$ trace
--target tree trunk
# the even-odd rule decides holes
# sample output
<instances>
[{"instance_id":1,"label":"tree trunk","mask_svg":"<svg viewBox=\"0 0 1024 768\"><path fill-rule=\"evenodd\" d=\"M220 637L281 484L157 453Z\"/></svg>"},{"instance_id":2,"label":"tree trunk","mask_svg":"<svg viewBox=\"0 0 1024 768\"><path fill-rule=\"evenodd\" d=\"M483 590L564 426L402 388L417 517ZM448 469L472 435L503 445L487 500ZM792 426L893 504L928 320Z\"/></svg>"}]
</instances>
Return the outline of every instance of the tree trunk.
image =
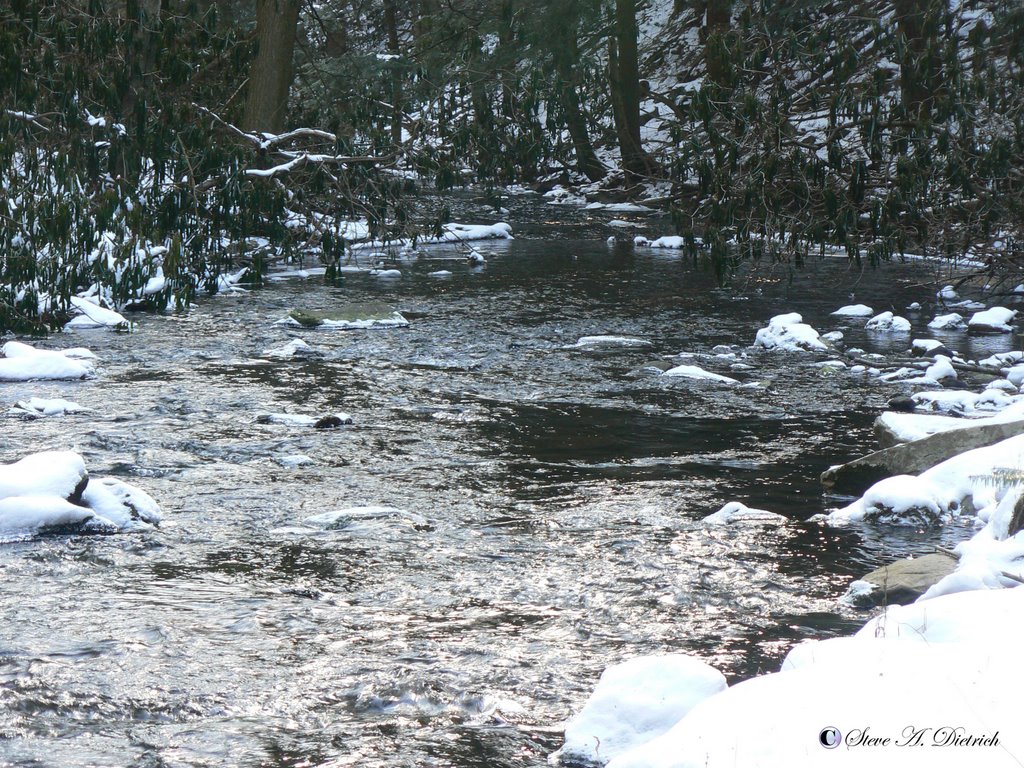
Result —
<instances>
[{"instance_id":1,"label":"tree trunk","mask_svg":"<svg viewBox=\"0 0 1024 768\"><path fill-rule=\"evenodd\" d=\"M935 0L892 0L904 51L900 61L901 73L901 88L905 107L910 117L918 121L926 121L930 118L934 100L941 83L941 59L939 35L940 9Z\"/></svg>"},{"instance_id":2,"label":"tree trunk","mask_svg":"<svg viewBox=\"0 0 1024 768\"><path fill-rule=\"evenodd\" d=\"M638 35L635 0L616 0L614 32L609 39L609 75L614 117L622 160L622 166L628 175L646 176L654 171L654 163L642 148L640 133L640 107L641 87L639 78Z\"/></svg>"},{"instance_id":3,"label":"tree trunk","mask_svg":"<svg viewBox=\"0 0 1024 768\"><path fill-rule=\"evenodd\" d=\"M705 12L704 41L704 54L708 81L725 88L728 84L725 43L731 26L731 0L706 0Z\"/></svg>"},{"instance_id":4,"label":"tree trunk","mask_svg":"<svg viewBox=\"0 0 1024 768\"><path fill-rule=\"evenodd\" d=\"M392 60L389 65L391 70L391 96L393 109L390 129L392 146L399 147L402 142L402 131L404 110L402 80L401 72L397 60ZM400 55L400 47L397 17L394 0L383 0L385 27L386 25L388 52L395 56Z\"/></svg>"},{"instance_id":5,"label":"tree trunk","mask_svg":"<svg viewBox=\"0 0 1024 768\"><path fill-rule=\"evenodd\" d=\"M300 0L257 0L256 17L256 31L258 48L250 69L246 107L242 127L250 131L274 133L282 133L285 123L285 115L290 87L294 76L293 59L300 5Z\"/></svg>"}]
</instances>

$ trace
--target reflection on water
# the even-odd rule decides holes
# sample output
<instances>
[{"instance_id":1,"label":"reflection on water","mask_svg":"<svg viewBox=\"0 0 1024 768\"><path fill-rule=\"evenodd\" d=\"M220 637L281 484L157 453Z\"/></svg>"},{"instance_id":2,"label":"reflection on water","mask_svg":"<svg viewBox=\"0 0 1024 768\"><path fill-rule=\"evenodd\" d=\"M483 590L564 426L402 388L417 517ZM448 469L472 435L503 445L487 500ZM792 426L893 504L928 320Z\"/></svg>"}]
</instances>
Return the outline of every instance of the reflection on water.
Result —
<instances>
[{"instance_id":1,"label":"reflection on water","mask_svg":"<svg viewBox=\"0 0 1024 768\"><path fill-rule=\"evenodd\" d=\"M78 450L95 473L125 476L162 501L167 524L153 534L86 538L58 537L0 547L5 620L0 631L0 758L13 763L124 765L541 766L559 741L556 725L583 701L604 666L636 654L679 650L703 657L735 679L774 668L794 641L849 632L865 620L835 604L850 578L894 556L927 549L966 532L831 530L801 522L824 507L816 476L869 445L871 420L897 389L744 351L768 316L795 308L822 331L841 327L852 345L885 351L907 345L827 317L850 297L883 309L929 298L921 264L854 276L841 263L819 264L796 276L766 273L730 294L670 254L645 254L591 240L519 241L481 245L487 268L470 270L452 250L403 264L401 281L352 275L336 286L297 281L273 284L248 296L211 298L186 316L140 317L135 335L83 334L50 343L91 346L103 359L99 378L85 383L3 385L6 403L32 395L68 397L94 412L29 422L5 416L3 462L47 447ZM355 333L306 331L273 325L291 306L326 311L342 302L387 300L414 320L410 329ZM756 386L732 388L657 378L644 365L684 351L705 354L692 362ZM785 527L704 528L698 520L731 499L762 506L793 518ZM318 430L257 423L259 413L319 414L351 412L352 427ZM321 360L281 361L261 355L296 334L325 353ZM643 337L650 347L570 348L580 336L601 334ZM326 529L307 520L322 513L370 505L393 507L391 512L351 513ZM975 341L974 357L1005 348L1007 339ZM302 454L313 462L289 469L273 459ZM737 358L714 358L717 344L738 344ZM440 267L455 273L444 281L426 276ZM931 314L911 317L922 330Z\"/></svg>"}]
</instances>

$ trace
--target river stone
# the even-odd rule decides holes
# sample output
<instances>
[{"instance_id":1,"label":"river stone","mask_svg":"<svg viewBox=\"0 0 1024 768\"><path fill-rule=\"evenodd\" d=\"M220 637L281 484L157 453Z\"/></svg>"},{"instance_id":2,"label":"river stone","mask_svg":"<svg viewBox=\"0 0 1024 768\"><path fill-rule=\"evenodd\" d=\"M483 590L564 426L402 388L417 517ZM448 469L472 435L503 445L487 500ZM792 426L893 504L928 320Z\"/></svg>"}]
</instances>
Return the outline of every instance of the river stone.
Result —
<instances>
[{"instance_id":1,"label":"river stone","mask_svg":"<svg viewBox=\"0 0 1024 768\"><path fill-rule=\"evenodd\" d=\"M903 395L899 395L889 400L888 405L889 410L900 412L913 412L916 408L916 401L911 397Z\"/></svg>"},{"instance_id":2,"label":"river stone","mask_svg":"<svg viewBox=\"0 0 1024 768\"><path fill-rule=\"evenodd\" d=\"M864 576L863 580L874 585L878 588L869 594L877 605L895 604L905 605L913 602L932 586L957 568L957 560L947 555L935 553L912 558L903 559L882 567Z\"/></svg>"},{"instance_id":3,"label":"river stone","mask_svg":"<svg viewBox=\"0 0 1024 768\"><path fill-rule=\"evenodd\" d=\"M929 436L915 441L886 448L842 465L831 467L821 475L821 482L828 489L834 492L862 495L875 483L885 478L902 474L916 475L948 459L972 449L989 446L1006 439L1024 433L1024 419L1005 423L970 426Z\"/></svg>"},{"instance_id":4,"label":"river stone","mask_svg":"<svg viewBox=\"0 0 1024 768\"><path fill-rule=\"evenodd\" d=\"M370 302L368 303L354 303L337 310L322 312L300 309L290 309L289 316L302 326L310 328L329 326L363 328L377 325L404 326L408 325L408 321L403 315L386 304Z\"/></svg>"}]
</instances>

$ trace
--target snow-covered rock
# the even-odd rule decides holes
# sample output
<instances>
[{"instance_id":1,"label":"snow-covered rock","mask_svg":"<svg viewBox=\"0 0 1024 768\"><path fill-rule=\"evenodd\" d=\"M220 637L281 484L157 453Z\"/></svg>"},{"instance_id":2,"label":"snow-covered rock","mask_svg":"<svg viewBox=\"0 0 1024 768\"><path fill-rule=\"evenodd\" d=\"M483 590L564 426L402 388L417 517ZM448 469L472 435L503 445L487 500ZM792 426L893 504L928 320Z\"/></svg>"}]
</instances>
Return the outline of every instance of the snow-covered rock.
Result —
<instances>
[{"instance_id":1,"label":"snow-covered rock","mask_svg":"<svg viewBox=\"0 0 1024 768\"><path fill-rule=\"evenodd\" d=\"M324 353L319 350L315 349L303 340L298 338L292 340L280 347L267 349L262 352L263 356L278 358L311 358L322 357Z\"/></svg>"},{"instance_id":2,"label":"snow-covered rock","mask_svg":"<svg viewBox=\"0 0 1024 768\"><path fill-rule=\"evenodd\" d=\"M821 340L817 330L802 322L802 316L797 313L788 313L771 318L768 327L760 329L756 335L754 346L766 349L790 352L827 351L829 347Z\"/></svg>"},{"instance_id":3,"label":"snow-covered rock","mask_svg":"<svg viewBox=\"0 0 1024 768\"><path fill-rule=\"evenodd\" d=\"M947 331L962 330L967 329L967 323L960 314L954 312L942 315L937 315L933 320L929 322L928 327L933 330Z\"/></svg>"},{"instance_id":4,"label":"snow-covered rock","mask_svg":"<svg viewBox=\"0 0 1024 768\"><path fill-rule=\"evenodd\" d=\"M565 743L560 753L562 762L587 762L603 764L664 734L702 701L727 689L727 682L722 674L699 659L680 654L638 657L607 668L603 673L594 691L580 712L566 723Z\"/></svg>"},{"instance_id":5,"label":"snow-covered rock","mask_svg":"<svg viewBox=\"0 0 1024 768\"><path fill-rule=\"evenodd\" d=\"M679 377L727 385L734 385L739 384L739 381L733 378L707 371L697 366L687 365L680 365L664 371L663 376L674 377Z\"/></svg>"},{"instance_id":6,"label":"snow-covered rock","mask_svg":"<svg viewBox=\"0 0 1024 768\"><path fill-rule=\"evenodd\" d=\"M636 246L657 249L680 250L687 247L687 242L685 238L680 236L664 236L651 240L643 236L638 236L633 239ZM701 242L695 239L695 244Z\"/></svg>"},{"instance_id":7,"label":"snow-covered rock","mask_svg":"<svg viewBox=\"0 0 1024 768\"><path fill-rule=\"evenodd\" d=\"M1009 323L1016 315L1018 311L1000 307L994 307L987 310L975 313L968 322L968 330L977 333L1008 333L1013 330Z\"/></svg>"},{"instance_id":8,"label":"snow-covered rock","mask_svg":"<svg viewBox=\"0 0 1024 768\"><path fill-rule=\"evenodd\" d=\"M946 285L936 293L936 298L944 302L957 300L959 296L953 285Z\"/></svg>"},{"instance_id":9,"label":"snow-covered rock","mask_svg":"<svg viewBox=\"0 0 1024 768\"><path fill-rule=\"evenodd\" d=\"M846 305L832 312L830 315L842 317L869 317L875 314L872 308L863 304L856 304L854 305Z\"/></svg>"},{"instance_id":10,"label":"snow-covered rock","mask_svg":"<svg viewBox=\"0 0 1024 768\"><path fill-rule=\"evenodd\" d=\"M70 299L70 305L79 313L65 325L65 330L76 330L96 328L107 328L117 330L130 330L130 323L126 318L117 312L104 308L89 300L73 295Z\"/></svg>"},{"instance_id":11,"label":"snow-covered rock","mask_svg":"<svg viewBox=\"0 0 1024 768\"><path fill-rule=\"evenodd\" d=\"M781 524L786 522L786 517L766 510L748 507L740 502L733 501L726 504L718 511L703 518L702 523L708 525L726 525L748 523Z\"/></svg>"},{"instance_id":12,"label":"snow-covered rock","mask_svg":"<svg viewBox=\"0 0 1024 768\"><path fill-rule=\"evenodd\" d=\"M156 502L145 492L116 479L90 478L80 455L67 451L49 451L30 455L12 464L0 466L0 540L19 539L49 530L74 528L77 533L101 533L149 528L159 523L160 511Z\"/></svg>"},{"instance_id":13,"label":"snow-covered rock","mask_svg":"<svg viewBox=\"0 0 1024 768\"><path fill-rule=\"evenodd\" d=\"M651 342L647 340L639 338L613 335L595 335L580 337L576 343L569 346L573 348L604 346L612 346L635 347L650 346Z\"/></svg>"},{"instance_id":14,"label":"snow-covered rock","mask_svg":"<svg viewBox=\"0 0 1024 768\"><path fill-rule=\"evenodd\" d=\"M33 418L37 417L61 415L68 413L76 413L88 410L75 403L61 398L47 399L33 397L27 400L17 402L15 406L11 409L11 413L22 414Z\"/></svg>"},{"instance_id":15,"label":"snow-covered rock","mask_svg":"<svg viewBox=\"0 0 1024 768\"><path fill-rule=\"evenodd\" d=\"M0 351L0 381L58 380L63 379L81 379L91 376L95 370L91 360L95 357L89 350L79 348L61 351L41 350L20 342L11 341L4 344Z\"/></svg>"},{"instance_id":16,"label":"snow-covered rock","mask_svg":"<svg viewBox=\"0 0 1024 768\"><path fill-rule=\"evenodd\" d=\"M338 426L352 424L353 418L347 413L341 412L318 417L298 414L277 413L261 414L256 417L257 423L266 424L272 424L301 427L330 428Z\"/></svg>"},{"instance_id":17,"label":"snow-covered rock","mask_svg":"<svg viewBox=\"0 0 1024 768\"><path fill-rule=\"evenodd\" d=\"M881 480L870 488L860 500L842 509L833 511L827 518L832 523L867 521L900 526L934 525L947 522L950 518L950 508L958 502L957 494L948 492L923 476L898 475Z\"/></svg>"},{"instance_id":18,"label":"snow-covered rock","mask_svg":"<svg viewBox=\"0 0 1024 768\"><path fill-rule=\"evenodd\" d=\"M879 314L871 318L865 325L865 329L871 331L893 333L901 334L910 333L911 329L911 322L905 318L899 316L895 316L890 310Z\"/></svg>"}]
</instances>

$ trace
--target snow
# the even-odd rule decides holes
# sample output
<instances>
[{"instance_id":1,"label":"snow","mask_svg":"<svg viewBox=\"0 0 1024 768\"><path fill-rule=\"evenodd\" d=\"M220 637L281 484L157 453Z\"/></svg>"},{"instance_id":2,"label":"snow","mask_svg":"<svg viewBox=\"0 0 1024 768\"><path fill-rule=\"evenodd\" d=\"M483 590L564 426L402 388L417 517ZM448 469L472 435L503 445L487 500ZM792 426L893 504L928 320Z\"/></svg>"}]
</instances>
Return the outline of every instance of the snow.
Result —
<instances>
[{"instance_id":1,"label":"snow","mask_svg":"<svg viewBox=\"0 0 1024 768\"><path fill-rule=\"evenodd\" d=\"M68 413L75 413L87 410L76 403L61 398L47 399L33 397L27 400L17 402L11 410L12 413L21 413L35 417L61 415Z\"/></svg>"},{"instance_id":2,"label":"snow","mask_svg":"<svg viewBox=\"0 0 1024 768\"><path fill-rule=\"evenodd\" d=\"M969 500L980 521L988 521L997 508L1000 494L998 480L1000 473L1024 466L1024 435L1018 435L988 446L970 450L946 460L916 476L900 475L881 480L870 488L863 497L843 508L831 511L825 518L830 523L842 524L863 521L873 521L898 525L942 524L961 512L964 502Z\"/></svg>"},{"instance_id":3,"label":"snow","mask_svg":"<svg viewBox=\"0 0 1024 768\"><path fill-rule=\"evenodd\" d=\"M601 346L619 346L632 347L649 346L650 342L644 339L623 336L611 335L595 335L580 337L574 345L570 345L570 348Z\"/></svg>"},{"instance_id":4,"label":"snow","mask_svg":"<svg viewBox=\"0 0 1024 768\"><path fill-rule=\"evenodd\" d=\"M428 277L437 278L444 278L451 277L453 273L447 270L439 270L428 273Z\"/></svg>"},{"instance_id":5,"label":"snow","mask_svg":"<svg viewBox=\"0 0 1024 768\"><path fill-rule=\"evenodd\" d=\"M674 249L679 250L687 247L687 243L686 239L680 236L666 236L660 237L652 241L643 236L638 236L634 238L634 244L637 246L658 249ZM699 240L694 241L699 243Z\"/></svg>"},{"instance_id":6,"label":"snow","mask_svg":"<svg viewBox=\"0 0 1024 768\"><path fill-rule=\"evenodd\" d=\"M900 316L896 316L890 311L886 311L871 318L865 325L865 330L902 334L911 332L911 325L910 321Z\"/></svg>"},{"instance_id":7,"label":"snow","mask_svg":"<svg viewBox=\"0 0 1024 768\"><path fill-rule=\"evenodd\" d=\"M862 317L871 316L875 313L872 308L863 304L857 304L844 306L830 314L834 316L847 317Z\"/></svg>"},{"instance_id":8,"label":"snow","mask_svg":"<svg viewBox=\"0 0 1024 768\"><path fill-rule=\"evenodd\" d=\"M49 529L76 525L83 532L111 532L150 528L160 522L160 508L148 494L119 480L89 477L82 456L70 451L48 451L27 456L12 464L0 465L0 540L8 541L34 535Z\"/></svg>"},{"instance_id":9,"label":"snow","mask_svg":"<svg viewBox=\"0 0 1024 768\"><path fill-rule=\"evenodd\" d=\"M968 322L968 328L981 329L990 329L1002 332L1012 332L1012 327L1008 324L1016 315L1018 311L1000 307L994 307L987 310L975 313Z\"/></svg>"},{"instance_id":10,"label":"snow","mask_svg":"<svg viewBox=\"0 0 1024 768\"><path fill-rule=\"evenodd\" d=\"M957 313L948 313L950 314L938 315L927 325L931 330L961 330L966 329L967 325L962 316Z\"/></svg>"},{"instance_id":11,"label":"snow","mask_svg":"<svg viewBox=\"0 0 1024 768\"><path fill-rule=\"evenodd\" d=\"M954 301L959 298L959 297L953 285L946 285L936 293L936 298L942 301Z\"/></svg>"},{"instance_id":12,"label":"snow","mask_svg":"<svg viewBox=\"0 0 1024 768\"><path fill-rule=\"evenodd\" d=\"M277 413L261 414L256 418L259 423L275 424L288 426L303 427L310 427L314 426L323 418L335 417L343 424L351 424L353 420L351 416L346 413L340 412L323 417L316 417L297 414Z\"/></svg>"},{"instance_id":13,"label":"snow","mask_svg":"<svg viewBox=\"0 0 1024 768\"><path fill-rule=\"evenodd\" d=\"M726 504L718 511L703 518L702 523L708 525L728 525L738 523L764 523L779 524L784 523L788 520L784 516L761 509L751 508L739 502L732 501Z\"/></svg>"},{"instance_id":14,"label":"snow","mask_svg":"<svg viewBox=\"0 0 1024 768\"><path fill-rule=\"evenodd\" d=\"M316 464L313 458L303 454L290 454L275 457L274 461L283 467L292 469L311 464Z\"/></svg>"},{"instance_id":15,"label":"snow","mask_svg":"<svg viewBox=\"0 0 1024 768\"><path fill-rule=\"evenodd\" d=\"M982 413L990 413L1003 410L1022 398L1009 395L999 389L989 388L980 393L958 390L923 391L911 395L919 407L927 410L954 413L970 416Z\"/></svg>"},{"instance_id":16,"label":"snow","mask_svg":"<svg viewBox=\"0 0 1024 768\"><path fill-rule=\"evenodd\" d=\"M754 345L765 349L789 352L827 351L828 347L820 339L818 332L810 326L803 323L801 315L797 313L790 313L772 317L767 328L758 329Z\"/></svg>"},{"instance_id":17,"label":"snow","mask_svg":"<svg viewBox=\"0 0 1024 768\"><path fill-rule=\"evenodd\" d=\"M615 758L664 734L702 701L727 689L727 682L722 674L701 660L680 654L634 658L607 668L603 673L594 691L580 712L566 723L564 746L559 754L563 761L586 761L602 763Z\"/></svg>"},{"instance_id":18,"label":"snow","mask_svg":"<svg viewBox=\"0 0 1024 768\"><path fill-rule=\"evenodd\" d=\"M102 307L86 299L73 295L70 299L71 305L80 313L70 320L65 326L65 330L74 330L96 328L107 328L119 330L129 330L131 326L128 320L117 312Z\"/></svg>"},{"instance_id":19,"label":"snow","mask_svg":"<svg viewBox=\"0 0 1024 768\"><path fill-rule=\"evenodd\" d=\"M81 379L93 375L93 365L88 359L95 356L87 350L78 348L64 351L41 350L20 342L12 342L5 343L0 349L0 381L21 381L38 380Z\"/></svg>"},{"instance_id":20,"label":"snow","mask_svg":"<svg viewBox=\"0 0 1024 768\"><path fill-rule=\"evenodd\" d=\"M324 353L314 348L301 339L295 338L282 346L277 348L268 348L262 352L263 356L278 358L299 358L322 357Z\"/></svg>"},{"instance_id":21,"label":"snow","mask_svg":"<svg viewBox=\"0 0 1024 768\"><path fill-rule=\"evenodd\" d=\"M664 371L663 376L674 377L680 377L728 385L733 385L740 384L738 380L725 376L707 371L696 366L688 365L680 365Z\"/></svg>"},{"instance_id":22,"label":"snow","mask_svg":"<svg viewBox=\"0 0 1024 768\"><path fill-rule=\"evenodd\" d=\"M401 271L397 269L373 269L368 273L372 276L385 279L395 279L403 277Z\"/></svg>"},{"instance_id":23,"label":"snow","mask_svg":"<svg viewBox=\"0 0 1024 768\"><path fill-rule=\"evenodd\" d=\"M1024 589L994 589L954 594L921 601L908 606L892 606L850 637L806 641L793 647L777 671L734 684L700 700L668 729L653 738L638 738L634 747L603 755L592 746L623 725L651 710L644 700L633 701L627 693L647 685L654 691L660 681L638 673L620 683L626 693L615 700L614 718L604 732L594 728L589 750L561 756L607 763L608 768L702 768L720 766L757 766L761 768L815 768L822 765L861 766L866 764L960 768L968 763L1001 767L1019 765L1024 743L1017 721L1019 692L1024 684L1024 670L1017 662L1019 637L1024 629ZM818 739L829 726L839 731L839 748L828 751Z\"/></svg>"}]
</instances>

